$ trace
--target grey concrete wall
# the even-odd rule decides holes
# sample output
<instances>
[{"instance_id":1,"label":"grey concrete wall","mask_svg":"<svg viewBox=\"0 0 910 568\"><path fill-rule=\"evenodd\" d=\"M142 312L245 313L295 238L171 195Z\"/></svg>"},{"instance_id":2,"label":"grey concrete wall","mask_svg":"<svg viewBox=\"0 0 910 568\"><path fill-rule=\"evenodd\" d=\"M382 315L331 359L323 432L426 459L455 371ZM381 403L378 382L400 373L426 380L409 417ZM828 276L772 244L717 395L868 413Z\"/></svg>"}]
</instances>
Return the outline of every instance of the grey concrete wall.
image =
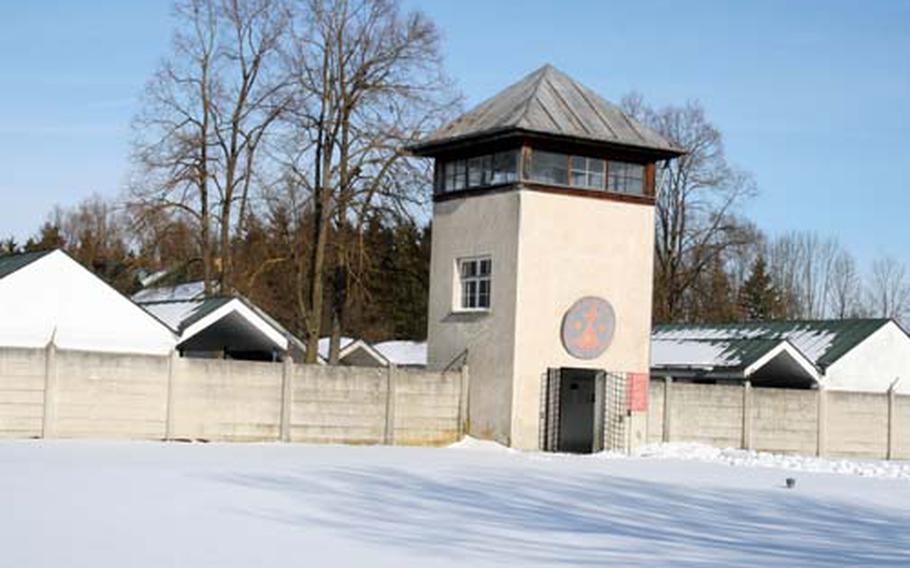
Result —
<instances>
[{"instance_id":1,"label":"grey concrete wall","mask_svg":"<svg viewBox=\"0 0 910 568\"><path fill-rule=\"evenodd\" d=\"M647 443L660 443L663 439L665 394L666 384L664 381L651 381L649 385L647 421L646 429L647 433Z\"/></svg>"},{"instance_id":2,"label":"grey concrete wall","mask_svg":"<svg viewBox=\"0 0 910 568\"><path fill-rule=\"evenodd\" d=\"M777 453L815 454L817 449L818 421L818 392L788 389L752 388L752 425L753 449Z\"/></svg>"},{"instance_id":3,"label":"grey concrete wall","mask_svg":"<svg viewBox=\"0 0 910 568\"><path fill-rule=\"evenodd\" d=\"M46 366L45 351L26 349L5 349L0 352L0 438L25 438L41 436L44 404L44 390Z\"/></svg>"},{"instance_id":4,"label":"grey concrete wall","mask_svg":"<svg viewBox=\"0 0 910 568\"><path fill-rule=\"evenodd\" d=\"M742 387L721 385L708 385L673 383L671 397L671 432L670 441L689 441L700 442L721 447L737 447L741 446L743 417L742 410Z\"/></svg>"},{"instance_id":5,"label":"grey concrete wall","mask_svg":"<svg viewBox=\"0 0 910 568\"><path fill-rule=\"evenodd\" d=\"M0 349L0 437L24 438L31 437L165 439L183 439L219 441L279 441L376 444L388 443L434 445L454 442L462 435L462 383L468 376L458 371L444 373L412 369L318 366L65 351L55 350Z\"/></svg>"},{"instance_id":6,"label":"grey concrete wall","mask_svg":"<svg viewBox=\"0 0 910 568\"><path fill-rule=\"evenodd\" d=\"M293 402L291 410L291 441L307 442L361 444L383 444L386 419L387 370L383 368L307 366L296 366L293 384Z\"/></svg>"},{"instance_id":7,"label":"grey concrete wall","mask_svg":"<svg viewBox=\"0 0 910 568\"><path fill-rule=\"evenodd\" d=\"M828 391L827 454L833 456L885 458L887 453L888 433L888 394Z\"/></svg>"},{"instance_id":8,"label":"grey concrete wall","mask_svg":"<svg viewBox=\"0 0 910 568\"><path fill-rule=\"evenodd\" d=\"M672 382L669 397L665 394L665 382L651 381L648 413L647 438L651 444L666 440L677 442L701 442L720 447L743 447L760 451L814 455L819 453L834 457L910 459L910 396L860 392L752 388L747 392L743 386L703 385ZM824 396L826 410L820 421L820 399ZM664 419L669 409L669 425Z\"/></svg>"},{"instance_id":9,"label":"grey concrete wall","mask_svg":"<svg viewBox=\"0 0 910 568\"><path fill-rule=\"evenodd\" d=\"M411 369L394 369L394 442L407 445L424 444L440 445L453 442L459 439L459 407L461 379L458 372L429 374L423 371Z\"/></svg>"},{"instance_id":10,"label":"grey concrete wall","mask_svg":"<svg viewBox=\"0 0 910 568\"><path fill-rule=\"evenodd\" d=\"M54 405L50 436L65 438L110 438L159 439L165 436L167 393L168 358L159 356L108 354L58 350L56 354L56 377L53 397Z\"/></svg>"},{"instance_id":11,"label":"grey concrete wall","mask_svg":"<svg viewBox=\"0 0 910 568\"><path fill-rule=\"evenodd\" d=\"M310 366L297 366L295 372L291 418L291 441L360 444L440 445L456 441L459 437L459 404L461 393L461 375L457 372L439 373L412 369Z\"/></svg>"},{"instance_id":12,"label":"grey concrete wall","mask_svg":"<svg viewBox=\"0 0 910 568\"><path fill-rule=\"evenodd\" d=\"M282 364L223 360L176 358L174 364L172 423L171 438L235 441L261 441L278 440L280 431L282 384Z\"/></svg>"},{"instance_id":13,"label":"grey concrete wall","mask_svg":"<svg viewBox=\"0 0 910 568\"><path fill-rule=\"evenodd\" d=\"M893 457L897 459L910 460L910 396L896 396L895 400L893 426L895 431L894 439L894 450Z\"/></svg>"}]
</instances>

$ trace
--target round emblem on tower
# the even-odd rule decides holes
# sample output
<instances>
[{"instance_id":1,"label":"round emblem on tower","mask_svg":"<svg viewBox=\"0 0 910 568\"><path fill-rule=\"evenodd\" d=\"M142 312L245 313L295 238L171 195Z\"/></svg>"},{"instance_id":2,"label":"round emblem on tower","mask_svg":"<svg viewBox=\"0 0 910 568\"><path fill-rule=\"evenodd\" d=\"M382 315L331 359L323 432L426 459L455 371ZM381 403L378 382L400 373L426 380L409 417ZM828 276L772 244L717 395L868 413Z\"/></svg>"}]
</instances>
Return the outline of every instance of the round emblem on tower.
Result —
<instances>
[{"instance_id":1,"label":"round emblem on tower","mask_svg":"<svg viewBox=\"0 0 910 568\"><path fill-rule=\"evenodd\" d=\"M601 355L609 345L614 333L616 322L615 313L610 303L602 298L589 296L580 299L574 303L564 315L561 333L563 345L568 353L579 359L593 359Z\"/></svg>"}]
</instances>

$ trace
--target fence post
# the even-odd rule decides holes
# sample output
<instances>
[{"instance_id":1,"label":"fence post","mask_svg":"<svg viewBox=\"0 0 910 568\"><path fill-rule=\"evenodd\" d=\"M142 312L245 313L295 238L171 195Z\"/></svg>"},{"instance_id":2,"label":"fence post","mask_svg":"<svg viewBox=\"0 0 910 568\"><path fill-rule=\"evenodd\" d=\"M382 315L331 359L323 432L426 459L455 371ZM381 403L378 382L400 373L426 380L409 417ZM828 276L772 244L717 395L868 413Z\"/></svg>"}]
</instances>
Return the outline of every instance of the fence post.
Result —
<instances>
[{"instance_id":1,"label":"fence post","mask_svg":"<svg viewBox=\"0 0 910 568\"><path fill-rule=\"evenodd\" d=\"M662 441L665 443L671 442L672 438L671 410L672 406L672 389L673 377L667 376L664 381L663 414L663 424Z\"/></svg>"},{"instance_id":2,"label":"fence post","mask_svg":"<svg viewBox=\"0 0 910 568\"><path fill-rule=\"evenodd\" d=\"M290 429L292 398L293 396L292 385L294 369L294 360L288 352L283 360L282 365L281 399L280 422L280 441L285 442L290 442Z\"/></svg>"},{"instance_id":3,"label":"fence post","mask_svg":"<svg viewBox=\"0 0 910 568\"><path fill-rule=\"evenodd\" d=\"M170 440L174 438L175 433L175 429L174 425L175 419L174 409L176 396L174 385L176 369L176 361L179 355L178 351L174 349L169 356L168 365L167 390L166 409L165 436L165 440Z\"/></svg>"},{"instance_id":4,"label":"fence post","mask_svg":"<svg viewBox=\"0 0 910 568\"><path fill-rule=\"evenodd\" d=\"M470 376L468 364L463 364L460 370L460 387L459 398L458 421L458 436L461 440L468 432L468 404L469 398Z\"/></svg>"},{"instance_id":5,"label":"fence post","mask_svg":"<svg viewBox=\"0 0 910 568\"><path fill-rule=\"evenodd\" d=\"M888 392L888 429L887 450L886 459L891 460L895 458L897 447L897 435L899 430L897 422L896 406L897 400L897 393L896 388L900 379L898 378L890 386Z\"/></svg>"},{"instance_id":6,"label":"fence post","mask_svg":"<svg viewBox=\"0 0 910 568\"><path fill-rule=\"evenodd\" d=\"M396 365L390 363L387 368L386 410L384 434L384 443L387 445L394 445L395 441L394 429L395 427L395 377L397 370Z\"/></svg>"},{"instance_id":7,"label":"fence post","mask_svg":"<svg viewBox=\"0 0 910 568\"><path fill-rule=\"evenodd\" d=\"M821 385L819 385L817 403L817 456L822 457L827 454L828 422L827 416L828 414L828 401L827 390Z\"/></svg>"},{"instance_id":8,"label":"fence post","mask_svg":"<svg viewBox=\"0 0 910 568\"><path fill-rule=\"evenodd\" d=\"M55 330L45 350L45 377L43 405L42 432L42 438L52 438L55 434L54 429L56 418L57 356L57 349L55 343Z\"/></svg>"},{"instance_id":9,"label":"fence post","mask_svg":"<svg viewBox=\"0 0 910 568\"><path fill-rule=\"evenodd\" d=\"M742 448L746 450L753 450L752 424L753 420L752 413L753 395L751 381L746 380L743 385L743 420L742 443Z\"/></svg>"}]
</instances>

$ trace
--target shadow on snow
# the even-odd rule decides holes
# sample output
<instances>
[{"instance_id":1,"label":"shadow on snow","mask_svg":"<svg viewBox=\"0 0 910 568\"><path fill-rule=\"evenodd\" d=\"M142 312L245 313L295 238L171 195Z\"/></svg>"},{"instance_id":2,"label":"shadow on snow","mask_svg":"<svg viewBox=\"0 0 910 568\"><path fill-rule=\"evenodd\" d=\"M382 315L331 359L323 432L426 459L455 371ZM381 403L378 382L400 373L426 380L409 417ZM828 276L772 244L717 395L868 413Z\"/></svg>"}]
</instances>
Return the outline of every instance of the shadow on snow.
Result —
<instances>
[{"instance_id":1,"label":"shadow on snow","mask_svg":"<svg viewBox=\"0 0 910 568\"><path fill-rule=\"evenodd\" d=\"M416 473L402 467L365 467L360 465L318 469L297 473L220 476L217 480L251 489L273 491L289 499L290 510L238 511L303 528L314 525L330 528L342 536L433 555L482 560L575 565L601 565L607 562L644 563L670 563L674 565L727 566L732 562L805 566L840 564L910 565L910 518L885 511L831 502L782 490L720 490L662 484L603 474L575 473L570 477L536 471L504 472L488 468L477 468L472 475L447 470L436 475Z\"/></svg>"}]
</instances>

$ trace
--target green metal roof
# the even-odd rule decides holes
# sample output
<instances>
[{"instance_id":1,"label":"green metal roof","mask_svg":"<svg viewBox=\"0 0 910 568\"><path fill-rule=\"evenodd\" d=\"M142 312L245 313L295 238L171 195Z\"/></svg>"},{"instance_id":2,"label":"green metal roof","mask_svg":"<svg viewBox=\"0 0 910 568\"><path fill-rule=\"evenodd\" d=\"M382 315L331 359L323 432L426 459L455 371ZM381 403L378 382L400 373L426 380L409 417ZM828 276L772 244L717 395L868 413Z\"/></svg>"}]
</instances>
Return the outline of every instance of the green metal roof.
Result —
<instances>
[{"instance_id":1,"label":"green metal roof","mask_svg":"<svg viewBox=\"0 0 910 568\"><path fill-rule=\"evenodd\" d=\"M734 358L738 361L737 368L747 368L780 344L780 340L770 339L735 339L724 341L724 355Z\"/></svg>"},{"instance_id":2,"label":"green metal roof","mask_svg":"<svg viewBox=\"0 0 910 568\"><path fill-rule=\"evenodd\" d=\"M0 256L0 278L3 278L45 256L55 250L46 250L43 251L15 254Z\"/></svg>"},{"instance_id":3,"label":"green metal roof","mask_svg":"<svg viewBox=\"0 0 910 568\"><path fill-rule=\"evenodd\" d=\"M652 339L657 340L713 343L726 345L725 353L734 353L741 361L755 360L768 350L769 341L775 344L783 340L789 341L820 369L825 369L886 324L891 320L877 319L801 320L756 322L721 324L668 324L653 326Z\"/></svg>"},{"instance_id":4,"label":"green metal roof","mask_svg":"<svg viewBox=\"0 0 910 568\"><path fill-rule=\"evenodd\" d=\"M192 311L191 315L182 321L180 325L179 331L183 331L195 323L199 321L234 299L235 298L224 296L217 296L215 297L209 297L199 301L199 305Z\"/></svg>"}]
</instances>

